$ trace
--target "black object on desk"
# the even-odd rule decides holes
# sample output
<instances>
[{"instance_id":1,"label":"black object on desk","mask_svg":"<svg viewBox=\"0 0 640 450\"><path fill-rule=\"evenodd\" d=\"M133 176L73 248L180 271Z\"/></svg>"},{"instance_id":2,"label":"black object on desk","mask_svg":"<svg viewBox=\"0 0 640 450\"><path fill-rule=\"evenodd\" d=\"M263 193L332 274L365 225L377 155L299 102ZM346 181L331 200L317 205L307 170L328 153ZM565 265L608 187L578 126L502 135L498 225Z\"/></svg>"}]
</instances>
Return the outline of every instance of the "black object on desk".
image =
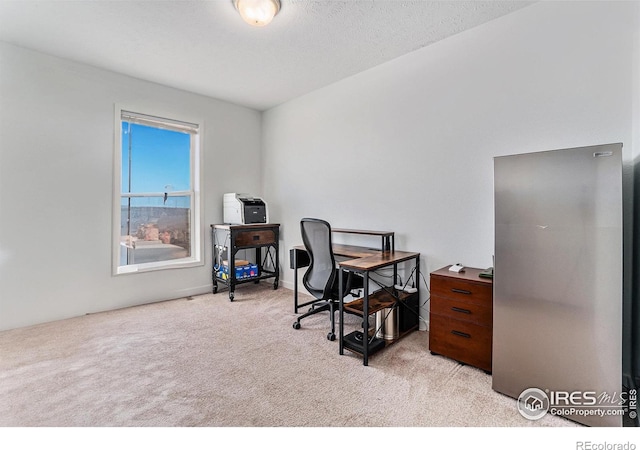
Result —
<instances>
[{"instance_id":1,"label":"black object on desk","mask_svg":"<svg viewBox=\"0 0 640 450\"><path fill-rule=\"evenodd\" d=\"M357 330L348 334L343 337L343 344L347 347L359 353L364 354L364 348L363 341L364 335L362 331ZM384 339L373 337L369 338L368 347L368 354L371 355L384 348L385 347L385 343Z\"/></svg>"},{"instance_id":2,"label":"black object on desk","mask_svg":"<svg viewBox=\"0 0 640 450\"><path fill-rule=\"evenodd\" d=\"M488 268L480 272L478 276L484 278L488 278L492 279L493 277L494 270L493 267Z\"/></svg>"}]
</instances>

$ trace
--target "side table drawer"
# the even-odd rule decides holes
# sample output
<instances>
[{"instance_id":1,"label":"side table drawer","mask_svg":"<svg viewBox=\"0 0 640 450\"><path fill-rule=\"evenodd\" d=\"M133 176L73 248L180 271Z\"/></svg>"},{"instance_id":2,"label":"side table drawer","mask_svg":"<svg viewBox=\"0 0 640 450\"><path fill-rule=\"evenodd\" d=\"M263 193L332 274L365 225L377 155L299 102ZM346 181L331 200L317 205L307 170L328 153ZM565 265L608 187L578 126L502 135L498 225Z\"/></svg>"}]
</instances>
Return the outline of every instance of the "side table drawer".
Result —
<instances>
[{"instance_id":1,"label":"side table drawer","mask_svg":"<svg viewBox=\"0 0 640 450\"><path fill-rule=\"evenodd\" d=\"M235 240L235 244L239 247L264 245L275 244L275 233L271 230L249 230L245 231L240 231L236 233Z\"/></svg>"},{"instance_id":2,"label":"side table drawer","mask_svg":"<svg viewBox=\"0 0 640 450\"><path fill-rule=\"evenodd\" d=\"M488 306L492 304L492 286L458 279L438 276L431 276L431 291L432 295L454 299L465 302L474 303Z\"/></svg>"},{"instance_id":3,"label":"side table drawer","mask_svg":"<svg viewBox=\"0 0 640 450\"><path fill-rule=\"evenodd\" d=\"M491 372L491 360L492 332L491 328L434 314L430 314L429 347L430 351L479 368Z\"/></svg>"},{"instance_id":4,"label":"side table drawer","mask_svg":"<svg viewBox=\"0 0 640 450\"><path fill-rule=\"evenodd\" d=\"M431 313L440 315L463 321L466 321L489 327L492 325L492 308L474 303L470 303L448 298L432 296L431 303Z\"/></svg>"}]
</instances>

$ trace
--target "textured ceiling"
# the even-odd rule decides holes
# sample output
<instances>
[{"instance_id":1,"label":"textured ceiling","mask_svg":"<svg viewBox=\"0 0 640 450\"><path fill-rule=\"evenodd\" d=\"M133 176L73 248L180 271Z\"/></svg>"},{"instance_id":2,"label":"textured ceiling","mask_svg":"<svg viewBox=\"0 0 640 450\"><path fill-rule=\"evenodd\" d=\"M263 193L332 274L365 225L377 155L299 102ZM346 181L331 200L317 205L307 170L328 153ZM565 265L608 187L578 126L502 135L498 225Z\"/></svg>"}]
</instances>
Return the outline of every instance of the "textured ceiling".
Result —
<instances>
[{"instance_id":1,"label":"textured ceiling","mask_svg":"<svg viewBox=\"0 0 640 450\"><path fill-rule=\"evenodd\" d=\"M241 20L231 0L191 1L111 1L99 0L65 1L0 0L0 40L17 45L185 90L221 99L260 110L264 110L299 96L529 5L532 1L467 1L333 0L281 0L282 8L271 24L263 28L250 27Z\"/></svg>"}]
</instances>

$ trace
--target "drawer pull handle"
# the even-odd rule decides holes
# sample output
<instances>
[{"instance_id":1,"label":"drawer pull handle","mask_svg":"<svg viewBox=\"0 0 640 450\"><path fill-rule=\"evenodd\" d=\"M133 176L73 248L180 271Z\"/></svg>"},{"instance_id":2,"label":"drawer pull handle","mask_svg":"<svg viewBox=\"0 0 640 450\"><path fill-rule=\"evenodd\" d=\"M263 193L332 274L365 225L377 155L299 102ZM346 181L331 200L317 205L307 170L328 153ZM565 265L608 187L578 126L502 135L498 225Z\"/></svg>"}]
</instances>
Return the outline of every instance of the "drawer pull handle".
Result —
<instances>
[{"instance_id":1,"label":"drawer pull handle","mask_svg":"<svg viewBox=\"0 0 640 450\"><path fill-rule=\"evenodd\" d=\"M451 310L455 312L458 312L466 314L471 314L471 312L470 310L456 307L451 307Z\"/></svg>"},{"instance_id":2,"label":"drawer pull handle","mask_svg":"<svg viewBox=\"0 0 640 450\"><path fill-rule=\"evenodd\" d=\"M452 330L451 333L452 334L462 337L467 338L471 338L471 335L467 333L461 332L456 330Z\"/></svg>"},{"instance_id":3,"label":"drawer pull handle","mask_svg":"<svg viewBox=\"0 0 640 450\"><path fill-rule=\"evenodd\" d=\"M455 293L458 293L467 295L471 295L472 293L471 291L460 289L452 288L451 291Z\"/></svg>"}]
</instances>

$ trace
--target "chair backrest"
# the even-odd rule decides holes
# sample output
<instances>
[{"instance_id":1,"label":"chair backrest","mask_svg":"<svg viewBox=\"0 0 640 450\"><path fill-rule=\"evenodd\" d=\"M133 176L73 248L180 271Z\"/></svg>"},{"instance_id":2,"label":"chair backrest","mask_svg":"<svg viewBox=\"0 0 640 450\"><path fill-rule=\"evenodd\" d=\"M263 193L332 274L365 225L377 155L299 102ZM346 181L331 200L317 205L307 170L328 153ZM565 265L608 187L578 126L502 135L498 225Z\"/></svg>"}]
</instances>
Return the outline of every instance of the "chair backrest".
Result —
<instances>
[{"instance_id":1,"label":"chair backrest","mask_svg":"<svg viewBox=\"0 0 640 450\"><path fill-rule=\"evenodd\" d=\"M319 299L325 299L329 298L334 281L335 273L335 258L332 249L331 227L329 223L321 219L303 218L300 223L303 242L306 249L310 257L310 264L303 277L303 283L306 289L315 297Z\"/></svg>"}]
</instances>

